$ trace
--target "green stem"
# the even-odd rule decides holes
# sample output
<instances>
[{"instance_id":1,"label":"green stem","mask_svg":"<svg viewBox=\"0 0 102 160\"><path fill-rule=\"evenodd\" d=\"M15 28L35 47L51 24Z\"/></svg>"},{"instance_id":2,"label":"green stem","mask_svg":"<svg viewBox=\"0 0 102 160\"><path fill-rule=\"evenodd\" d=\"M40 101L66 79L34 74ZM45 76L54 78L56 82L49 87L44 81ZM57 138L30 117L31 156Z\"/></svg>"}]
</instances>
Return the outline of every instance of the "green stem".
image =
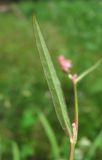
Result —
<instances>
[{"instance_id":1,"label":"green stem","mask_svg":"<svg viewBox=\"0 0 102 160\"><path fill-rule=\"evenodd\" d=\"M78 101L77 88L77 84L75 83L73 83L74 87L74 93L75 107L75 121L77 129L77 134L78 132Z\"/></svg>"},{"instance_id":2,"label":"green stem","mask_svg":"<svg viewBox=\"0 0 102 160\"><path fill-rule=\"evenodd\" d=\"M70 159L68 160L73 160L74 158L75 145L74 143L70 142Z\"/></svg>"},{"instance_id":3,"label":"green stem","mask_svg":"<svg viewBox=\"0 0 102 160\"><path fill-rule=\"evenodd\" d=\"M77 82L78 82L82 79L87 75L93 71L102 63L102 59L101 58L98 62L91 67L85 71L80 75L78 77L76 81Z\"/></svg>"},{"instance_id":4,"label":"green stem","mask_svg":"<svg viewBox=\"0 0 102 160\"><path fill-rule=\"evenodd\" d=\"M76 128L73 128L72 142L71 140L70 142L70 159L68 160L73 160L74 159L75 145L77 140L78 130L78 99L77 90L77 86L76 82L73 83L74 89L74 94L75 108L75 120L74 118L75 121L74 122L76 126ZM75 129L75 130L74 131L74 129Z\"/></svg>"}]
</instances>

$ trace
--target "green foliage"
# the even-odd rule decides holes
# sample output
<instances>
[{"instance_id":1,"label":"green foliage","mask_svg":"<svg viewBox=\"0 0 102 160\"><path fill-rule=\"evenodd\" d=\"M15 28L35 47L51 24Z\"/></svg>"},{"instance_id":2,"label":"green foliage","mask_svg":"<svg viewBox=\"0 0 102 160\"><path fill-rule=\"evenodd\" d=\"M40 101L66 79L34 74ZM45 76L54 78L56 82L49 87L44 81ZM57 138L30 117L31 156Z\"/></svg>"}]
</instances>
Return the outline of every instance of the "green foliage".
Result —
<instances>
[{"instance_id":1,"label":"green foliage","mask_svg":"<svg viewBox=\"0 0 102 160\"><path fill-rule=\"evenodd\" d=\"M84 70L92 66L95 62L101 58L102 44L101 46L102 38L102 6L100 2L89 2L76 1L72 3L69 3L65 1L61 1L57 3L54 1L50 1L45 3L41 2L32 4L33 3L21 3L16 6L25 14L22 17L18 12L14 11L6 13L0 13L0 155L3 160L12 160L12 147L11 143L12 141L16 142L20 152L20 158L26 160L31 158L34 159L49 159L54 156L48 140L46 136L46 132L42 129L37 117L37 110L40 109L48 119L47 119L56 134L56 139L61 149L61 154L63 159L68 159L68 155L65 154L68 146L66 139L63 135L60 127L57 122L56 116L54 112L49 91L47 87L46 82L43 76L39 58L37 55L36 46L32 41L33 37L32 24L32 13L36 14L38 18L47 44L58 75L61 81L69 112L72 119L73 101L73 92L71 86L68 90L69 83L66 79L61 71L59 70L57 62L57 57L59 54L63 54L74 61L75 67L79 74ZM101 128L102 118L102 108L101 110L102 102L102 74L101 67L100 67L82 81L78 87L79 93L79 114L80 118L79 129L79 141L82 137L86 136L92 143L97 137ZM101 141L93 156L93 160L101 159L102 155L102 146ZM79 148L83 155L83 159L90 148L82 149L84 148Z\"/></svg>"},{"instance_id":2,"label":"green foliage","mask_svg":"<svg viewBox=\"0 0 102 160\"><path fill-rule=\"evenodd\" d=\"M13 156L13 160L20 160L20 152L17 144L15 143L17 142L12 142L12 150Z\"/></svg>"},{"instance_id":3,"label":"green foliage","mask_svg":"<svg viewBox=\"0 0 102 160\"><path fill-rule=\"evenodd\" d=\"M92 145L89 150L87 155L86 156L85 160L89 160L92 159L96 152L96 151L100 144L100 142L102 139L102 131L100 131L99 135L98 135L92 144Z\"/></svg>"},{"instance_id":4,"label":"green foliage","mask_svg":"<svg viewBox=\"0 0 102 160\"><path fill-rule=\"evenodd\" d=\"M40 120L45 131L51 145L52 149L53 160L54 158L55 160L60 158L60 151L59 147L57 143L57 138L56 140L55 134L51 126L50 125L49 121L47 119L43 114L44 113L39 113L38 117L39 117Z\"/></svg>"},{"instance_id":5,"label":"green foliage","mask_svg":"<svg viewBox=\"0 0 102 160\"><path fill-rule=\"evenodd\" d=\"M62 127L66 134L66 131L68 135L71 135L71 128L70 121L68 116L66 107L60 83L55 70L52 62L50 56L49 52L47 48L41 32L38 24L36 19L34 17L34 32L35 36L38 49L39 53L43 68L48 85L51 93L52 98L55 108L56 113L59 121Z\"/></svg>"}]
</instances>

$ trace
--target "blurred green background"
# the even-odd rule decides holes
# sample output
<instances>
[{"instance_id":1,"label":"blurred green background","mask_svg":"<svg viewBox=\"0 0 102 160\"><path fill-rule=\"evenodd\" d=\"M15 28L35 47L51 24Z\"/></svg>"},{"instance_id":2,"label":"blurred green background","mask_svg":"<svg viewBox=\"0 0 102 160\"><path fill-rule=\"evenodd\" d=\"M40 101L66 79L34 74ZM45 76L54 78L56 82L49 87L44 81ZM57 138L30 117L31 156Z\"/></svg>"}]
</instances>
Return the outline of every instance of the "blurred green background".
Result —
<instances>
[{"instance_id":1,"label":"blurred green background","mask_svg":"<svg viewBox=\"0 0 102 160\"><path fill-rule=\"evenodd\" d=\"M102 57L102 1L91 1L79 0L81 1L73 0L74 1L68 0L35 0L31 1L29 0L12 2L2 0L0 3L0 160L67 160L68 158L69 143L62 130L57 119L54 109L49 91L42 69L37 50L33 33L32 16L36 14L52 58L53 62L62 85L71 120L73 116L73 88L70 82L60 69L57 61L58 55L62 54L66 57L72 59L73 65L73 71L79 74L83 71L91 66ZM79 132L78 143L76 147L75 160L102 160L102 82L102 65L89 75L78 85L79 107Z\"/></svg>"}]
</instances>

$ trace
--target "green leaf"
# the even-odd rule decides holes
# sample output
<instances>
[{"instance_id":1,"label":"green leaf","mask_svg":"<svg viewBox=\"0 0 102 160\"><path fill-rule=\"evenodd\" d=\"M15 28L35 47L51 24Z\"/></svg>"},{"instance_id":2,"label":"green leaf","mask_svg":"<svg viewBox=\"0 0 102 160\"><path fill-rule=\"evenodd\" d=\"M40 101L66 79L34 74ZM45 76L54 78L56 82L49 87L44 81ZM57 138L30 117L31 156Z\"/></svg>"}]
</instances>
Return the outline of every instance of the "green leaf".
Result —
<instances>
[{"instance_id":1,"label":"green leaf","mask_svg":"<svg viewBox=\"0 0 102 160\"><path fill-rule=\"evenodd\" d=\"M71 129L70 120L68 116L67 110L63 95L60 83L55 71L50 55L45 43L43 36L40 29L37 21L35 17L33 19L34 33L36 41L37 46L39 53L40 58L43 68L46 79L52 96L52 98L55 108L56 113L59 121L62 127L66 133L70 136L71 136L72 132L71 134Z\"/></svg>"},{"instance_id":2,"label":"green leaf","mask_svg":"<svg viewBox=\"0 0 102 160\"><path fill-rule=\"evenodd\" d=\"M99 134L96 138L92 144L92 145L89 150L87 156L86 154L85 160L91 160L96 153L97 148L100 146L102 138L102 129Z\"/></svg>"},{"instance_id":3,"label":"green leaf","mask_svg":"<svg viewBox=\"0 0 102 160\"><path fill-rule=\"evenodd\" d=\"M49 122L46 117L45 117L43 113L39 113L39 115L38 115L41 122L45 131L50 143L52 148L53 158L58 160L60 157L60 149L58 145L57 140L55 136L54 132Z\"/></svg>"},{"instance_id":4,"label":"green leaf","mask_svg":"<svg viewBox=\"0 0 102 160\"><path fill-rule=\"evenodd\" d=\"M12 144L12 148L13 160L20 160L20 153L17 143L13 141Z\"/></svg>"}]
</instances>

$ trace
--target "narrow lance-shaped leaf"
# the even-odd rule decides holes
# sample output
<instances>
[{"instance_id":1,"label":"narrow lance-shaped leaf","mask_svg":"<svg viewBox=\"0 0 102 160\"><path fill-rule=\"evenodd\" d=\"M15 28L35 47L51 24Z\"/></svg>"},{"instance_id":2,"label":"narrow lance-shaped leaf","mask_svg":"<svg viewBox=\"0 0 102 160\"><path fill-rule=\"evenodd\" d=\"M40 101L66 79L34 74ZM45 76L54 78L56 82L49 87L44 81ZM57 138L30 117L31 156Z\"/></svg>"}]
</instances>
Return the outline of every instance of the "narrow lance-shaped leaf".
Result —
<instances>
[{"instance_id":1,"label":"narrow lance-shaped leaf","mask_svg":"<svg viewBox=\"0 0 102 160\"><path fill-rule=\"evenodd\" d=\"M59 146L57 142L57 140L55 136L54 132L49 122L46 117L45 117L43 113L40 112L38 115L43 127L45 131L47 136L52 148L52 151L54 159L59 159L60 155L60 150Z\"/></svg>"},{"instance_id":2,"label":"narrow lance-shaped leaf","mask_svg":"<svg viewBox=\"0 0 102 160\"><path fill-rule=\"evenodd\" d=\"M37 47L39 52L40 58L43 68L46 79L51 93L53 102L55 107L55 109L58 119L59 120L62 127L69 136L71 136L72 133L71 130L70 120L68 116L66 105L64 99L63 94L59 80L57 76L52 62L50 56L49 52L47 48L42 34L37 21L35 17L33 19L34 33L36 41Z\"/></svg>"}]
</instances>

